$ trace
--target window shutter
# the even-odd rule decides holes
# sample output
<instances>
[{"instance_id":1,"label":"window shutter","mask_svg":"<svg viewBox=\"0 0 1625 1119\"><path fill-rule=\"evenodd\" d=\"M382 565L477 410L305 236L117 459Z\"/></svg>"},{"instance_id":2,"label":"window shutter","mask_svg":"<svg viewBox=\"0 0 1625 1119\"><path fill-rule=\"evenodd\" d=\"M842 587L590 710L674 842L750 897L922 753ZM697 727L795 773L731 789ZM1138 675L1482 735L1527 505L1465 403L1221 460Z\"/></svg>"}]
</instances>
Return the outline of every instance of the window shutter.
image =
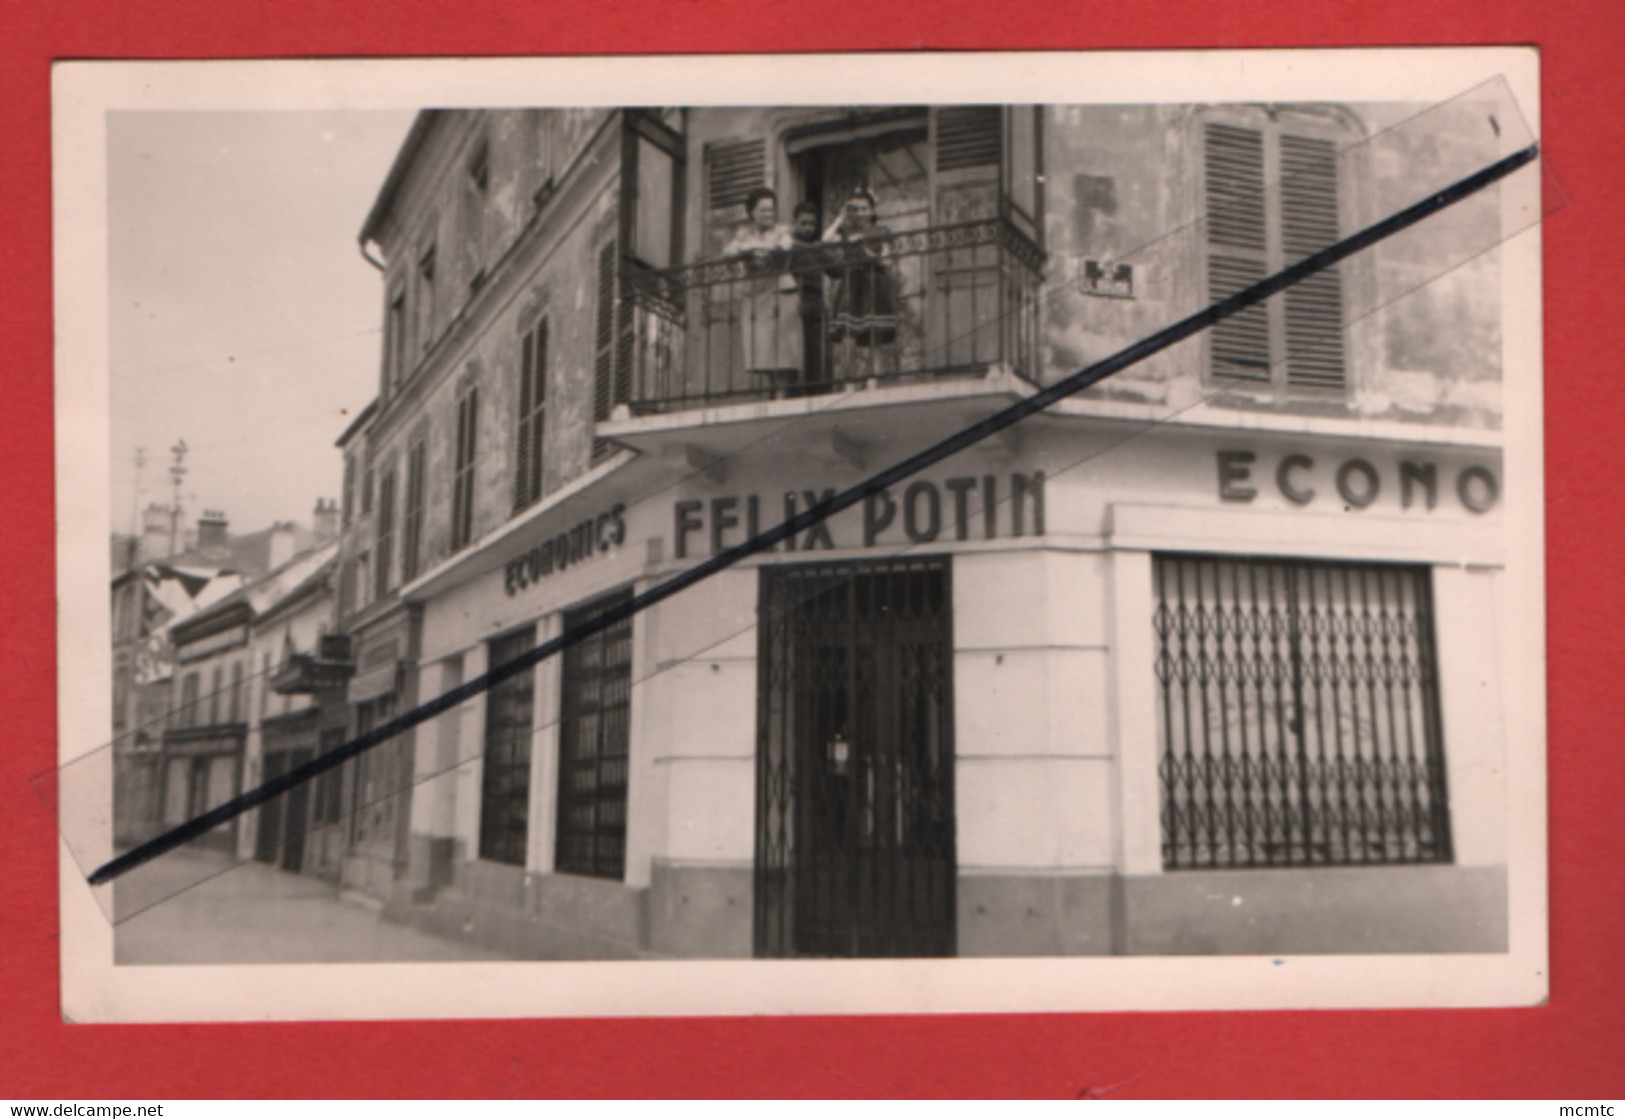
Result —
<instances>
[{"instance_id":1,"label":"window shutter","mask_svg":"<svg viewBox=\"0 0 1625 1119\"><path fill-rule=\"evenodd\" d=\"M608 420L612 407L614 359L616 243L612 240L601 248L598 264L598 282L595 336L595 369L593 415L595 421Z\"/></svg>"},{"instance_id":2,"label":"window shutter","mask_svg":"<svg viewBox=\"0 0 1625 1119\"><path fill-rule=\"evenodd\" d=\"M1285 265L1290 265L1337 242L1339 234L1336 151L1331 141L1284 135L1280 137L1282 185L1282 246ZM1343 344L1341 276L1336 268L1329 268L1290 287L1284 295L1288 384L1324 388L1343 388L1345 381Z\"/></svg>"},{"instance_id":3,"label":"window shutter","mask_svg":"<svg viewBox=\"0 0 1625 1119\"><path fill-rule=\"evenodd\" d=\"M999 163L1002 143L1002 113L998 106L963 106L943 108L937 112L937 130L936 167L939 172Z\"/></svg>"},{"instance_id":4,"label":"window shutter","mask_svg":"<svg viewBox=\"0 0 1625 1119\"><path fill-rule=\"evenodd\" d=\"M472 540L473 487L475 470L478 394L478 388L471 388L458 403L457 431L453 486L452 523L452 550L457 551Z\"/></svg>"},{"instance_id":5,"label":"window shutter","mask_svg":"<svg viewBox=\"0 0 1625 1119\"><path fill-rule=\"evenodd\" d=\"M543 453L543 430L546 394L546 358L548 326L545 319L523 336L522 349L517 471L515 485L515 512L537 501L542 493Z\"/></svg>"},{"instance_id":6,"label":"window shutter","mask_svg":"<svg viewBox=\"0 0 1625 1119\"><path fill-rule=\"evenodd\" d=\"M612 406L630 401L635 334L634 309L632 301L628 299L619 301L617 312L618 323L615 354L614 380Z\"/></svg>"},{"instance_id":7,"label":"window shutter","mask_svg":"<svg viewBox=\"0 0 1625 1119\"><path fill-rule=\"evenodd\" d=\"M1209 301L1214 304L1266 278L1267 241L1264 202L1264 149L1262 133L1255 130L1210 123L1205 128L1205 162L1207 243L1221 251L1209 251L1207 263ZM1264 382L1271 381L1269 313L1264 305L1257 305L1214 326L1211 332L1213 371L1217 377Z\"/></svg>"},{"instance_id":8,"label":"window shutter","mask_svg":"<svg viewBox=\"0 0 1625 1119\"><path fill-rule=\"evenodd\" d=\"M530 415L533 405L532 372L534 345L534 333L526 333L522 339L520 373L520 395L514 506L516 512L526 507L534 498L529 485L532 451L530 436Z\"/></svg>"},{"instance_id":9,"label":"window shutter","mask_svg":"<svg viewBox=\"0 0 1625 1119\"><path fill-rule=\"evenodd\" d=\"M532 407L528 419L530 454L529 500L533 502L542 496L544 433L548 334L548 323L544 320L532 331L533 342L531 372Z\"/></svg>"},{"instance_id":10,"label":"window shutter","mask_svg":"<svg viewBox=\"0 0 1625 1119\"><path fill-rule=\"evenodd\" d=\"M406 491L406 510L402 558L402 582L413 580L420 571L426 454L426 443L420 440L411 447L408 456Z\"/></svg>"},{"instance_id":11,"label":"window shutter","mask_svg":"<svg viewBox=\"0 0 1625 1119\"><path fill-rule=\"evenodd\" d=\"M759 138L740 142L707 145L705 151L708 175L708 207L713 210L743 203L749 192L766 184L765 142Z\"/></svg>"}]
</instances>

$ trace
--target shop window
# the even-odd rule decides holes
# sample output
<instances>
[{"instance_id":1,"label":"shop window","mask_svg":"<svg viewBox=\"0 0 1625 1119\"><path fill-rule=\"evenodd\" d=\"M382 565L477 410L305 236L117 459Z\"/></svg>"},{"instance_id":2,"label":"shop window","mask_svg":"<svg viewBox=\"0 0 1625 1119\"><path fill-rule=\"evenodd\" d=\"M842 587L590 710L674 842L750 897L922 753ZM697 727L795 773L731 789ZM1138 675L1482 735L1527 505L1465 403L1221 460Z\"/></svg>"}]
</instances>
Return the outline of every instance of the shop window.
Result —
<instances>
[{"instance_id":1,"label":"shop window","mask_svg":"<svg viewBox=\"0 0 1625 1119\"><path fill-rule=\"evenodd\" d=\"M409 582L419 574L422 557L422 536L425 498L426 440L420 439L411 446L408 453L402 552L402 581Z\"/></svg>"},{"instance_id":2,"label":"shop window","mask_svg":"<svg viewBox=\"0 0 1625 1119\"><path fill-rule=\"evenodd\" d=\"M455 552L467 546L473 539L474 513L474 489L477 448L479 395L477 387L471 387L458 399L453 467L452 501L451 550Z\"/></svg>"},{"instance_id":3,"label":"shop window","mask_svg":"<svg viewBox=\"0 0 1625 1119\"><path fill-rule=\"evenodd\" d=\"M559 776L555 868L561 872L619 880L624 876L630 733L629 728L633 626L629 615L563 653L559 742ZM564 626L567 632L609 609L624 605L631 597L630 591L615 594L565 615Z\"/></svg>"},{"instance_id":4,"label":"shop window","mask_svg":"<svg viewBox=\"0 0 1625 1119\"><path fill-rule=\"evenodd\" d=\"M345 770L355 765L351 762L323 772L315 779L312 812L312 822L316 825L328 825L337 823L342 816L342 794ZM323 730L321 737L321 753L325 755L342 746L345 740L343 727L331 727Z\"/></svg>"},{"instance_id":5,"label":"shop window","mask_svg":"<svg viewBox=\"0 0 1625 1119\"><path fill-rule=\"evenodd\" d=\"M1339 240L1339 173L1336 144L1307 120L1299 127L1260 115L1246 118L1248 125L1207 119L1202 125L1206 229L1206 279L1209 303L1218 302ZM1347 388L1343 324L1343 272L1334 266L1296 284L1281 295L1212 327L1209 344L1211 376L1222 385L1339 393Z\"/></svg>"},{"instance_id":6,"label":"shop window","mask_svg":"<svg viewBox=\"0 0 1625 1119\"><path fill-rule=\"evenodd\" d=\"M1429 573L1426 567L1164 554L1153 559L1164 867L1174 869L1289 867L1448 862L1452 860Z\"/></svg>"},{"instance_id":7,"label":"shop window","mask_svg":"<svg viewBox=\"0 0 1625 1119\"><path fill-rule=\"evenodd\" d=\"M382 598L390 591L393 571L393 550L395 529L397 474L396 470L392 468L385 472L379 485L377 531L374 574L376 583L375 598Z\"/></svg>"},{"instance_id":8,"label":"shop window","mask_svg":"<svg viewBox=\"0 0 1625 1119\"><path fill-rule=\"evenodd\" d=\"M521 347L520 385L514 508L518 512L539 500L543 492L544 438L547 388L548 321L543 319L523 335Z\"/></svg>"},{"instance_id":9,"label":"shop window","mask_svg":"<svg viewBox=\"0 0 1625 1119\"><path fill-rule=\"evenodd\" d=\"M534 669L527 669L492 686L487 695L479 851L479 858L523 867L526 857L534 705ZM489 665L494 669L534 649L535 627L528 627L489 644Z\"/></svg>"},{"instance_id":10,"label":"shop window","mask_svg":"<svg viewBox=\"0 0 1625 1119\"><path fill-rule=\"evenodd\" d=\"M376 850L394 850L398 817L407 807L397 798L411 787L411 737L398 735L357 755L355 761L354 802L352 806L351 839L355 845ZM391 721L396 716L396 696L388 695L356 705L356 731L358 738Z\"/></svg>"}]
</instances>

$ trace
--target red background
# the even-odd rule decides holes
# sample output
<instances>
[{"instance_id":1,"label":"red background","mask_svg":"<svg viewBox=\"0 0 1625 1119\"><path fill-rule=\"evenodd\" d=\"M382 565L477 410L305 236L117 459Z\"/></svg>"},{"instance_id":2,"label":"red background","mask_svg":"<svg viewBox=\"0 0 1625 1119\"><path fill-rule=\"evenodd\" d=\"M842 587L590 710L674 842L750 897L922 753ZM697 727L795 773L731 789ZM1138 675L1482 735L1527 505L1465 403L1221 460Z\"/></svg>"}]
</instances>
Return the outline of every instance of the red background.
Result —
<instances>
[{"instance_id":1,"label":"red background","mask_svg":"<svg viewBox=\"0 0 1625 1119\"><path fill-rule=\"evenodd\" d=\"M1625 323L1612 273L1625 237L1621 119L1625 103L1625 7L1608 0L1374 1L1232 0L1228 4L951 0L622 0L572 5L380 0L334 5L206 0L0 0L0 124L5 139L0 217L0 329L5 420L0 459L6 513L0 546L0 908L0 1097L48 1099L328 1096L433 1097L648 1095L1072 1096L1116 1084L1118 1097L1389 1096L1600 1099L1625 1095L1625 893L1621 714L1625 586L1613 547L1625 540L1625 375L1618 360ZM1543 49L1544 154L1570 205L1547 222L1545 275L1552 994L1548 1006L1523 1010L596 1021L540 1021L119 1027L64 1025L58 1013L56 843L48 818L25 784L54 760L53 517L49 65L59 59L986 49L1335 46L1535 43Z\"/></svg>"}]
</instances>

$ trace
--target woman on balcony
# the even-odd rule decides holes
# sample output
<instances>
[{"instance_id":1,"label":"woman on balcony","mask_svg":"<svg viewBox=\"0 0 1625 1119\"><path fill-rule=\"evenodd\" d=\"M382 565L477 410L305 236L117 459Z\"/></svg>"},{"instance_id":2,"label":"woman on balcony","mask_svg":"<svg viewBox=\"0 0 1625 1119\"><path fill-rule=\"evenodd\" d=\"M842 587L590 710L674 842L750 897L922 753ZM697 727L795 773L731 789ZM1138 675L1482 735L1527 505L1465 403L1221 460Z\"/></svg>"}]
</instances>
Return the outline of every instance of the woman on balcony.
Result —
<instances>
[{"instance_id":1,"label":"woman on balcony","mask_svg":"<svg viewBox=\"0 0 1625 1119\"><path fill-rule=\"evenodd\" d=\"M884 259L885 243L892 231L876 221L876 196L860 185L846 203L840 216L825 235L825 240L839 245L838 262L828 270L834 281L831 309L831 341L836 344L837 376L843 379L863 379L886 372L884 360L898 335L899 303L896 278Z\"/></svg>"},{"instance_id":2,"label":"woman on balcony","mask_svg":"<svg viewBox=\"0 0 1625 1119\"><path fill-rule=\"evenodd\" d=\"M789 270L790 230L777 223L777 200L774 191L759 187L746 197L747 221L724 248L726 257L743 256L746 277L740 299L743 365L748 372L771 377L770 387L794 383L799 377L803 356L799 286Z\"/></svg>"}]
</instances>

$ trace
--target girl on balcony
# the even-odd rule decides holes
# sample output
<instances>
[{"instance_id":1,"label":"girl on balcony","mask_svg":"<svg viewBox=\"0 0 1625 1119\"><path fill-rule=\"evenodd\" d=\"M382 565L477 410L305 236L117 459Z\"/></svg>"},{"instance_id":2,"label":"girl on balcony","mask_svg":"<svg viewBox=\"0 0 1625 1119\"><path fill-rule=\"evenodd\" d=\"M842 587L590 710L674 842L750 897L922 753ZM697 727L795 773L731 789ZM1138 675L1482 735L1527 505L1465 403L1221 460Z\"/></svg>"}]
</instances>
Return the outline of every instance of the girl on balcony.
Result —
<instances>
[{"instance_id":1,"label":"girl on balcony","mask_svg":"<svg viewBox=\"0 0 1625 1119\"><path fill-rule=\"evenodd\" d=\"M885 244L892 231L876 221L877 198L866 187L856 188L824 239L840 246L837 263L828 270L834 279L830 318L832 342L837 345L837 375L849 380L871 377L888 370L880 368L898 334L899 304L896 278L884 258Z\"/></svg>"},{"instance_id":2,"label":"girl on balcony","mask_svg":"<svg viewBox=\"0 0 1625 1119\"><path fill-rule=\"evenodd\" d=\"M735 291L739 299L742 333L743 366L748 372L771 377L770 388L797 381L803 360L799 286L789 271L790 230L777 223L776 194L768 188L756 188L746 198L747 223L737 231L724 250L725 257L743 256L746 279Z\"/></svg>"}]
</instances>

